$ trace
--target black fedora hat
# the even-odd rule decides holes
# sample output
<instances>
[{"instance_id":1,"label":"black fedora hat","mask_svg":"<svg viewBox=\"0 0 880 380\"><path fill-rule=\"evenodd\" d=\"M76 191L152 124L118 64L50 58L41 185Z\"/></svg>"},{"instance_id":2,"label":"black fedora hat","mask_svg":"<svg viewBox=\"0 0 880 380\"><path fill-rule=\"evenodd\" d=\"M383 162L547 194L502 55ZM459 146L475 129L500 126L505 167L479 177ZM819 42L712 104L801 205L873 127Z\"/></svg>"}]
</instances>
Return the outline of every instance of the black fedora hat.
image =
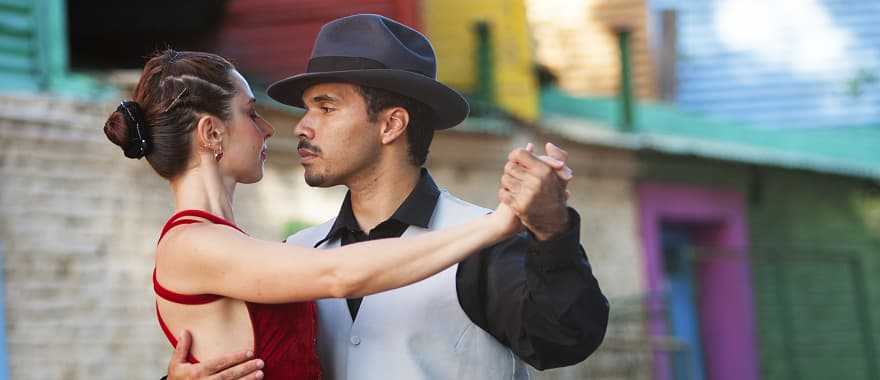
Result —
<instances>
[{"instance_id":1,"label":"black fedora hat","mask_svg":"<svg viewBox=\"0 0 880 380\"><path fill-rule=\"evenodd\" d=\"M325 24L318 34L306 72L273 83L268 89L268 95L279 102L304 109L302 97L304 91L311 85L326 82L347 82L386 90L421 101L433 111L430 117L433 129L445 129L457 125L467 117L469 110L468 104L462 95L436 80L436 62L434 50L426 37L413 29L384 16L372 14L359 14L338 19Z\"/></svg>"}]
</instances>

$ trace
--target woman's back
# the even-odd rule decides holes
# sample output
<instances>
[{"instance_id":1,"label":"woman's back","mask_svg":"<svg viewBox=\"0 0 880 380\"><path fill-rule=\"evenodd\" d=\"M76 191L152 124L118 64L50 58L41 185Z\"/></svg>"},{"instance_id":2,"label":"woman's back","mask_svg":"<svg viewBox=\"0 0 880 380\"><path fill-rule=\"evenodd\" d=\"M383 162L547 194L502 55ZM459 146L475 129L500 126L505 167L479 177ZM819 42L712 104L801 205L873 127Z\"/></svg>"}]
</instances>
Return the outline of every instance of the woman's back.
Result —
<instances>
[{"instance_id":1,"label":"woman's back","mask_svg":"<svg viewBox=\"0 0 880 380\"><path fill-rule=\"evenodd\" d=\"M303 302L272 304L253 303L210 294L190 295L179 294L162 286L158 272L154 272L154 286L157 296L157 314L160 325L171 343L176 346L174 332L185 328L191 331L197 343L193 347L190 362L196 362L199 357L213 358L234 350L253 349L255 356L265 361L264 374L271 379L320 379L320 369L315 349L316 323L314 302ZM176 227L197 223L212 223L228 226L240 230L232 223L206 212L197 210L187 210L174 214L163 229L160 243L166 234ZM174 251L167 244L159 244L161 250Z\"/></svg>"}]
</instances>

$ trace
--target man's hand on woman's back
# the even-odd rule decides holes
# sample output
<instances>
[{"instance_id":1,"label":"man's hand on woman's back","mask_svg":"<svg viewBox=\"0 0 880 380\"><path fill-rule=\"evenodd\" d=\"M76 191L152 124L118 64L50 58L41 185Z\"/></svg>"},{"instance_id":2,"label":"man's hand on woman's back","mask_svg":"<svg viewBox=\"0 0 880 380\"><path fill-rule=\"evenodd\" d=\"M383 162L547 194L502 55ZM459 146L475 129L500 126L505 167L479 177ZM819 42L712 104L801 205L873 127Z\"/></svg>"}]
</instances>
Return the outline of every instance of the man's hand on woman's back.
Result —
<instances>
[{"instance_id":1,"label":"man's hand on woman's back","mask_svg":"<svg viewBox=\"0 0 880 380\"><path fill-rule=\"evenodd\" d=\"M253 357L253 352L248 350L230 354L208 361L192 364L187 361L192 342L191 334L185 330L177 337L178 343L169 363L167 380L258 380L263 378L263 361Z\"/></svg>"}]
</instances>

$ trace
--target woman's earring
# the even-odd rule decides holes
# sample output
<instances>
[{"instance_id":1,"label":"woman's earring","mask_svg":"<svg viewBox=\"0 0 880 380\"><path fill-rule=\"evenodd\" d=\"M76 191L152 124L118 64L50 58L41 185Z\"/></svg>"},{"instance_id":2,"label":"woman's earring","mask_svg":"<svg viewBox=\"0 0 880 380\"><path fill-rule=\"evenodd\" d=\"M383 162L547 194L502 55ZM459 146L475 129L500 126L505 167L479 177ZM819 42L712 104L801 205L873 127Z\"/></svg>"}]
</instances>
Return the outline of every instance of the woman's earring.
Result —
<instances>
[{"instance_id":1,"label":"woman's earring","mask_svg":"<svg viewBox=\"0 0 880 380\"><path fill-rule=\"evenodd\" d=\"M214 155L215 161L219 162L222 159L223 155L222 148L218 148L218 149L214 151Z\"/></svg>"}]
</instances>

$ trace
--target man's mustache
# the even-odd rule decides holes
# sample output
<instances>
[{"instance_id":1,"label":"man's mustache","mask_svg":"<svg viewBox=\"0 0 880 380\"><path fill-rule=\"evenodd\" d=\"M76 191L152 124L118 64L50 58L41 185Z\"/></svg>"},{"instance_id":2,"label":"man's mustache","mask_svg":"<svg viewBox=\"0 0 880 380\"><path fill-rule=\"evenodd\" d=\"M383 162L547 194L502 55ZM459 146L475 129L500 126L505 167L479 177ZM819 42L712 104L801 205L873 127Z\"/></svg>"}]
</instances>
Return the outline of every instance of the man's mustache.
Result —
<instances>
[{"instance_id":1,"label":"man's mustache","mask_svg":"<svg viewBox=\"0 0 880 380\"><path fill-rule=\"evenodd\" d=\"M321 151L319 147L313 145L306 140L302 139L300 139L298 144L297 149L305 149L315 154L317 154L321 153Z\"/></svg>"}]
</instances>

